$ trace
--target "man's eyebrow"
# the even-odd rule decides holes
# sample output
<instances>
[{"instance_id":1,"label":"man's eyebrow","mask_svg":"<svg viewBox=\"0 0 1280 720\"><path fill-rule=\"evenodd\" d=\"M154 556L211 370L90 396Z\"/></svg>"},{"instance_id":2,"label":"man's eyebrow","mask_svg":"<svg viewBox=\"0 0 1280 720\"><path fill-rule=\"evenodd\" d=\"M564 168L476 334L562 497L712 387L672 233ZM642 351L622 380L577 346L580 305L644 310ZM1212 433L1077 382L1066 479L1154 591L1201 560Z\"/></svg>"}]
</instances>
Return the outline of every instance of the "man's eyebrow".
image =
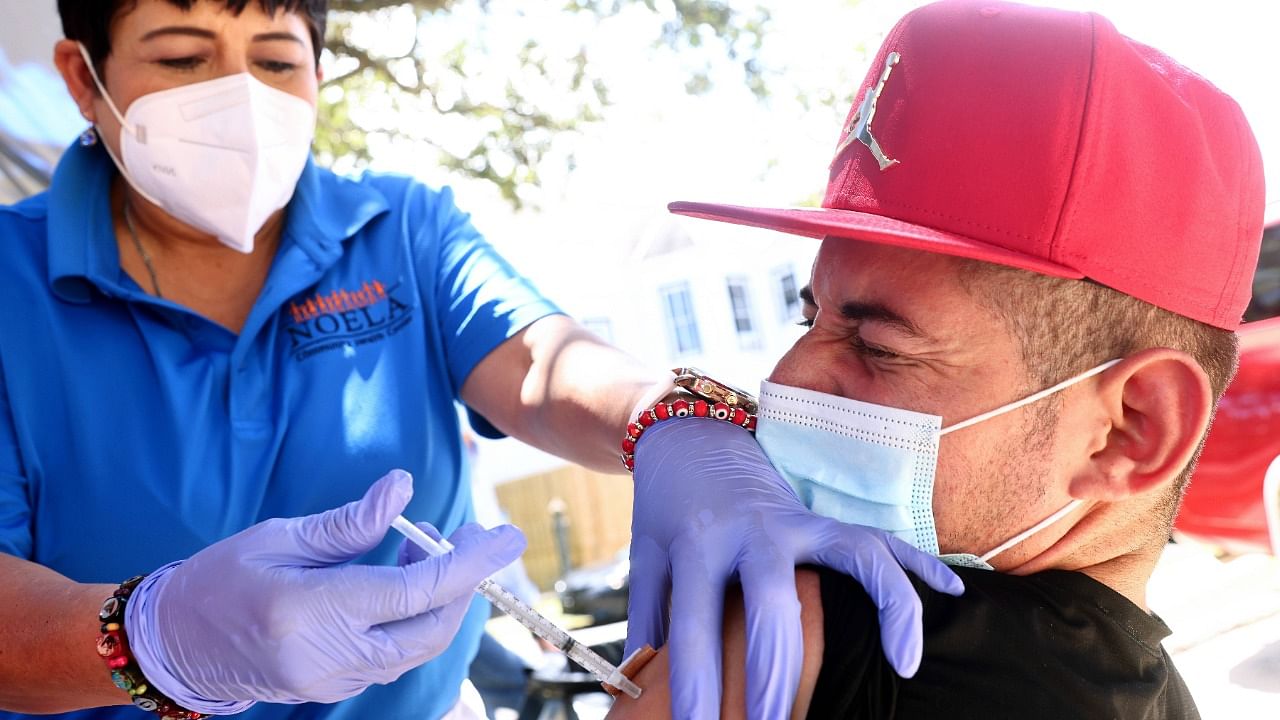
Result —
<instances>
[{"instance_id":1,"label":"man's eyebrow","mask_svg":"<svg viewBox=\"0 0 1280 720\"><path fill-rule=\"evenodd\" d=\"M916 325L907 318L897 313L883 304L871 302L848 301L842 304L840 308L842 316L850 320L859 321L871 321L878 322L893 326L913 337L926 337L925 333Z\"/></svg>"},{"instance_id":2,"label":"man's eyebrow","mask_svg":"<svg viewBox=\"0 0 1280 720\"><path fill-rule=\"evenodd\" d=\"M907 334L914 337L926 337L925 333L916 325L908 319L880 303L850 301L841 305L841 315L847 319L858 321L873 321L895 326ZM807 306L812 307L817 306L811 285L806 285L797 293Z\"/></svg>"}]
</instances>

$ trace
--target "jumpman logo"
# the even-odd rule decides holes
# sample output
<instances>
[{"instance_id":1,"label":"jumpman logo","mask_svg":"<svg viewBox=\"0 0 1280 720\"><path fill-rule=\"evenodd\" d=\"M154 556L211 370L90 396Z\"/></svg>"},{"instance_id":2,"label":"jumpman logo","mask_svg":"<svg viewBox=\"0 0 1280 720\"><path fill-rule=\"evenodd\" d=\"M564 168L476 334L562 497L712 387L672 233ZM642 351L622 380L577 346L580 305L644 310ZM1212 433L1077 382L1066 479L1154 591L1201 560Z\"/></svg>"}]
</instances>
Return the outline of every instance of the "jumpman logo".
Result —
<instances>
[{"instance_id":1,"label":"jumpman logo","mask_svg":"<svg viewBox=\"0 0 1280 720\"><path fill-rule=\"evenodd\" d=\"M850 119L844 130L844 138L837 148L831 163L832 167L845 149L855 141L860 141L869 149L877 161L881 171L900 162L886 156L875 137L871 133L871 124L874 118L878 99L893 68L900 61L900 55L892 51L887 57L885 67L877 83L864 97L857 111Z\"/></svg>"}]
</instances>

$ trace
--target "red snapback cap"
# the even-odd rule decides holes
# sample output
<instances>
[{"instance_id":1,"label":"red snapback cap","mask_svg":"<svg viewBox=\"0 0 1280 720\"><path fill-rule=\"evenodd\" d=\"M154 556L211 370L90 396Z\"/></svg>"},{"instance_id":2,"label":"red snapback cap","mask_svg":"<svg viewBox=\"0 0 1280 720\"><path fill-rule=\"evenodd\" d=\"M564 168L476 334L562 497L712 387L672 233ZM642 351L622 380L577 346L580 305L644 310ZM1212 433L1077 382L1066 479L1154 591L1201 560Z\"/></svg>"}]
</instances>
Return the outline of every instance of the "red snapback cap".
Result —
<instances>
[{"instance_id":1,"label":"red snapback cap","mask_svg":"<svg viewBox=\"0 0 1280 720\"><path fill-rule=\"evenodd\" d=\"M1124 37L1102 16L995 2L943 1L909 13L890 31L857 95L839 139L822 208L771 209L689 202L669 204L674 213L816 237L832 236L938 252L1066 278L1087 278L1175 313L1226 329L1237 329L1248 301L1261 238L1265 188L1259 149L1241 110L1229 96L1160 52Z\"/></svg>"}]
</instances>

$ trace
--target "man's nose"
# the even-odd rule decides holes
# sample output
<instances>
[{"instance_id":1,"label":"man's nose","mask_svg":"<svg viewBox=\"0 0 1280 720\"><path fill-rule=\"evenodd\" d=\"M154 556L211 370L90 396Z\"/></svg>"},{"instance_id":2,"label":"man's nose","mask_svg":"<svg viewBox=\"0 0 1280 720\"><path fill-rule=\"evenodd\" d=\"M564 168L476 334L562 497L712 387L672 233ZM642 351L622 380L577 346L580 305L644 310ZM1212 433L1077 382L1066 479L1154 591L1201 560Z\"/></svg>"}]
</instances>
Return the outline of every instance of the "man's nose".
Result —
<instances>
[{"instance_id":1,"label":"man's nose","mask_svg":"<svg viewBox=\"0 0 1280 720\"><path fill-rule=\"evenodd\" d=\"M773 383L812 390L829 394L838 394L838 375L822 361L820 353L809 347L809 343L802 336L780 359L767 379Z\"/></svg>"}]
</instances>

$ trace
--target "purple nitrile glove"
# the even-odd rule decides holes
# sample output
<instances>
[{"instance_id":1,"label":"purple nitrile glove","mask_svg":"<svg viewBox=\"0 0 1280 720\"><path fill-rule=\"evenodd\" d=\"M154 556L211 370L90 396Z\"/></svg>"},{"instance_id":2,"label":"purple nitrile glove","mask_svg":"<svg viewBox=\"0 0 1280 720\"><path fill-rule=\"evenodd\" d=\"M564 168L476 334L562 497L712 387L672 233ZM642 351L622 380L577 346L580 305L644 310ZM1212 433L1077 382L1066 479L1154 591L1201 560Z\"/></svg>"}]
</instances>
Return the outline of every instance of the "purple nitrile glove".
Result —
<instances>
[{"instance_id":1,"label":"purple nitrile glove","mask_svg":"<svg viewBox=\"0 0 1280 720\"><path fill-rule=\"evenodd\" d=\"M442 652L456 634L478 582L518 557L525 547L523 535L511 525L488 531L472 524L450 536L456 550L436 558L402 548L398 567L346 564L377 546L412 495L412 478L397 469L375 483L361 500L317 515L264 521L148 576L135 591L126 608L126 628L131 648L145 676L155 687L188 709L215 714L237 713L257 701L281 703L334 702L356 695L372 684L385 684Z\"/></svg>"},{"instance_id":2,"label":"purple nitrile glove","mask_svg":"<svg viewBox=\"0 0 1280 720\"><path fill-rule=\"evenodd\" d=\"M813 513L802 505L789 484L778 475L751 434L729 423L700 417L665 420L647 429L637 445L634 470L635 499L631 553L627 655L644 644L668 645L673 718L718 718L720 710L723 590L734 575L742 583L747 623L747 709L751 720L783 718L791 713L803 657L800 607L795 588L794 566L811 562L841 571L860 581L879 610L882 642L887 659L901 676L913 676L922 657L922 604L903 568L909 570L939 592L963 593L962 581L937 559L880 530L846 524Z\"/></svg>"}]
</instances>

